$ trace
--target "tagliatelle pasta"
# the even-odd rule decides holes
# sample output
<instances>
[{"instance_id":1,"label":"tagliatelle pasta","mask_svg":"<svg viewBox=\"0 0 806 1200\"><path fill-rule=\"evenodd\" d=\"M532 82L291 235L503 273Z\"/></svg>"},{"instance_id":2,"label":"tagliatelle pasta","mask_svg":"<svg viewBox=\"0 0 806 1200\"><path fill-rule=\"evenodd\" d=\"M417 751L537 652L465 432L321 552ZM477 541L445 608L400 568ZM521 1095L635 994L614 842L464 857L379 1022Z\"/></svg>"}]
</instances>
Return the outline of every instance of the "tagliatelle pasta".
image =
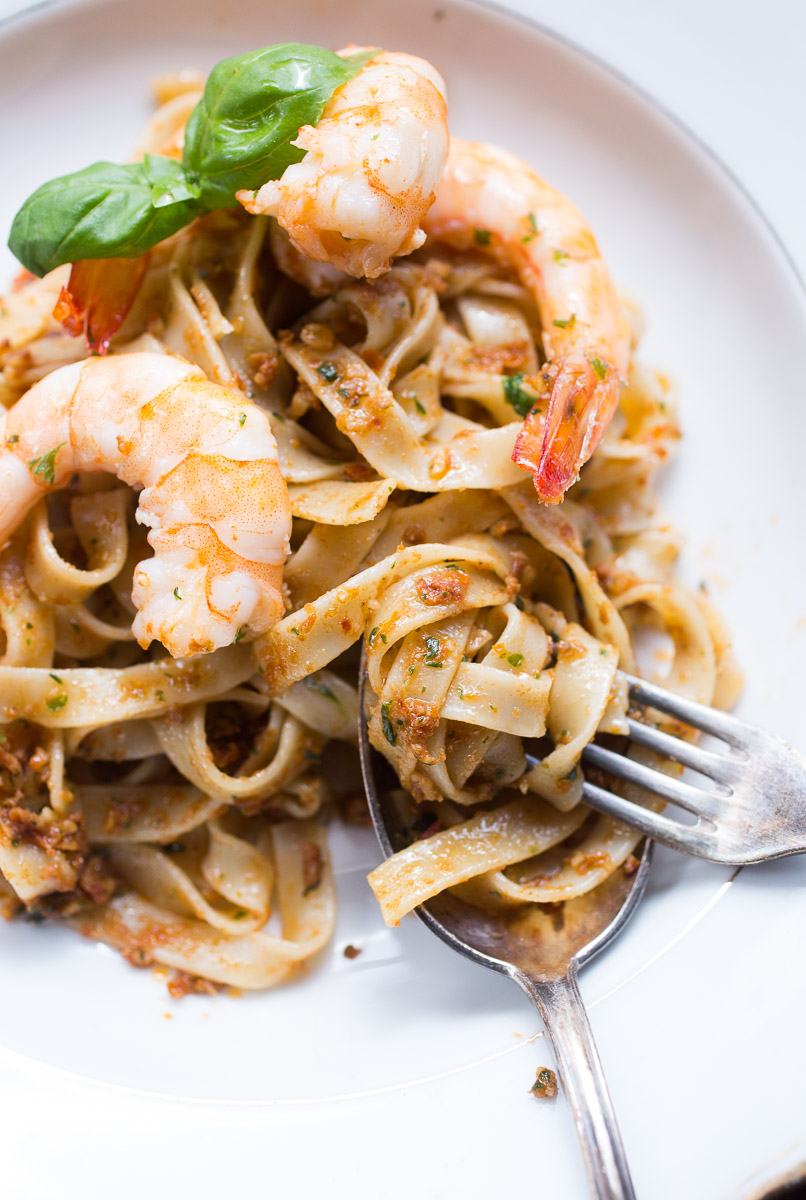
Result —
<instances>
[{"instance_id":1,"label":"tagliatelle pasta","mask_svg":"<svg viewBox=\"0 0 806 1200\"><path fill-rule=\"evenodd\" d=\"M138 495L111 476L77 472L65 489L43 496L0 552L0 882L4 912L25 908L115 947L134 965L161 964L182 973L180 989L217 984L259 989L284 981L310 961L332 936L336 901L326 833L329 820L362 819L356 745L358 649L366 645L370 739L401 783L402 846L368 876L387 923L450 886L472 904L494 907L555 903L586 893L628 862L638 835L583 805L581 751L596 734L623 735L629 698L618 669L636 670L636 651L651 638L667 685L705 703L732 704L741 684L723 624L705 596L689 591L671 575L680 540L657 510L652 479L679 439L671 385L634 356L639 333L633 311L633 355L615 418L562 504L547 507L511 456L524 414L538 412L548 376L546 340L533 293L501 257L437 236L370 283L305 260L273 219L228 209L208 214L147 253L137 296L109 347L113 356L142 353L179 356L268 414L295 525L284 573L285 614L274 626L203 655L173 660L156 641L144 651L132 635L132 579L148 550L134 516ZM87 355L82 337L69 336L51 315L67 276L61 267L41 280L27 279L6 298L0 317L0 398L9 409L35 382ZM200 93L198 78L161 82L164 103L137 143L140 153L179 154L184 124ZM528 769L526 747L540 760Z\"/></svg>"}]
</instances>

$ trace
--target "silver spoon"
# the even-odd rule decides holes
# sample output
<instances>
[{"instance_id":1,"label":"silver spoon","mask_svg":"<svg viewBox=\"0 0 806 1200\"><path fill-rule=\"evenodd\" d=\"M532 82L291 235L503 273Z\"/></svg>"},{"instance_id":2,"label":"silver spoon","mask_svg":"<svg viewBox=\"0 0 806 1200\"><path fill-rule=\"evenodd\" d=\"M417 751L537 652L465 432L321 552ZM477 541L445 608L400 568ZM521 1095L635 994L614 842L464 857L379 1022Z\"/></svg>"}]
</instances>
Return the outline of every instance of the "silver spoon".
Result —
<instances>
[{"instance_id":1,"label":"silver spoon","mask_svg":"<svg viewBox=\"0 0 806 1200\"><path fill-rule=\"evenodd\" d=\"M465 903L447 891L414 910L427 927L449 946L479 964L507 975L525 991L540 1013L554 1049L563 1088L570 1103L593 1193L600 1200L634 1200L634 1192L617 1122L589 1022L576 982L577 971L610 943L632 916L646 888L652 843L646 841L637 870L630 877L620 868L593 891L564 903L560 908L531 905L504 913L489 913ZM363 780L375 831L385 856L393 854L393 838L402 826L388 789L376 786L376 764L387 766L369 744L366 720L359 721L359 742ZM362 654L360 713L365 713L365 674Z\"/></svg>"}]
</instances>

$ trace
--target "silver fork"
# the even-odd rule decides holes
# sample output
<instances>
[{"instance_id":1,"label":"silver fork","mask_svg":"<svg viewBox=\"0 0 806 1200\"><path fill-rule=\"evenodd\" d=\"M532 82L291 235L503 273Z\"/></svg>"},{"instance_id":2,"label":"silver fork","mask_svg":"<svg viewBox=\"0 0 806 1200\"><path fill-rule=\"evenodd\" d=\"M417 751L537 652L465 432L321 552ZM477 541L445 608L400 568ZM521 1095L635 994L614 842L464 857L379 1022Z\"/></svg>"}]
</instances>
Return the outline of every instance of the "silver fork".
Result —
<instances>
[{"instance_id":1,"label":"silver fork","mask_svg":"<svg viewBox=\"0 0 806 1200\"><path fill-rule=\"evenodd\" d=\"M597 767L620 780L636 785L688 810L698 818L692 825L632 802L586 780L583 785L583 800L592 807L678 850L722 864L751 864L806 851L806 759L779 737L722 712L676 695L633 676L625 675L633 703L650 706L729 745L725 753L691 744L640 721L629 719L630 741L707 777L706 786L697 786L682 779L674 778L594 742L589 744L582 753L582 762ZM539 761L527 754L530 767Z\"/></svg>"}]
</instances>

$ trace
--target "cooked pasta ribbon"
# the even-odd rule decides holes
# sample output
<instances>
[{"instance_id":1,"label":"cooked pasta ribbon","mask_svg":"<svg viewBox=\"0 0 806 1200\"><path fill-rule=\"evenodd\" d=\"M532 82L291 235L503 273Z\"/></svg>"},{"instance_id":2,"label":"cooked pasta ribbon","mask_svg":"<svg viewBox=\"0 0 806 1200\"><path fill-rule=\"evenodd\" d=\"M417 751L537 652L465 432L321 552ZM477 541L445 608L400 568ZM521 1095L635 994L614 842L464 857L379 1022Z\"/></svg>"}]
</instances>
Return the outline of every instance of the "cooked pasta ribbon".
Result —
<instances>
[{"instance_id":1,"label":"cooked pasta ribbon","mask_svg":"<svg viewBox=\"0 0 806 1200\"><path fill-rule=\"evenodd\" d=\"M711 602L672 577L680 539L657 508L652 479L680 437L670 382L633 358L615 419L562 504L547 508L511 457L523 417L546 402L546 344L534 296L496 254L433 239L371 283L306 259L271 218L224 210L210 214L148 253L135 301L111 343L110 353L178 355L267 413L294 520L281 620L258 636L239 628L233 645L181 660L139 647L132 634L132 572L148 554L134 490L106 476L77 474L58 492L48 487L48 455L32 465L43 494L0 552L0 883L4 910L21 905L116 948L134 965L160 964L177 972L179 991L220 985L259 989L283 982L311 962L332 936L336 906L326 820L350 812L359 783L356 743L359 719L400 780L401 845L368 876L388 924L448 888L483 909L555 903L583 895L628 863L638 837L582 804L582 750L596 734L625 732L628 696L618 671L657 667L667 686L702 702L733 703L741 685L726 629ZM11 407L38 379L86 355L81 339L68 336L51 316L68 268L22 282L0 308L0 402ZM197 76L161 80L162 103L138 141L137 152L180 156L184 124L200 93ZM359 643L367 650L368 712L359 714L356 673Z\"/></svg>"}]
</instances>

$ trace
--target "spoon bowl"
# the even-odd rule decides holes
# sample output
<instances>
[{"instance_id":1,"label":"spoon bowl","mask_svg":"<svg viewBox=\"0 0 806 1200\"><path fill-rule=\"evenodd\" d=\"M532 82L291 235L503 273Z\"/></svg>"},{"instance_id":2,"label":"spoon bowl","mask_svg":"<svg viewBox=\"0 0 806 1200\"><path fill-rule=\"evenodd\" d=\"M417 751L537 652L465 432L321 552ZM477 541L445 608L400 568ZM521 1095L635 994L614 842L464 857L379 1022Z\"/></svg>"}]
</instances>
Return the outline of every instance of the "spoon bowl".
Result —
<instances>
[{"instance_id":1,"label":"spoon bowl","mask_svg":"<svg viewBox=\"0 0 806 1200\"><path fill-rule=\"evenodd\" d=\"M499 913L475 908L447 891L415 910L425 924L445 942L474 961L515 978L519 971L534 980L549 981L564 975L572 962L577 970L600 952L621 930L637 905L645 888L651 855L651 842L643 846L638 868L630 877L620 868L591 892L551 907L532 905Z\"/></svg>"},{"instance_id":2,"label":"spoon bowl","mask_svg":"<svg viewBox=\"0 0 806 1200\"><path fill-rule=\"evenodd\" d=\"M593 1194L600 1200L631 1200L634 1195L627 1162L599 1057L576 980L577 971L615 938L633 914L646 888L653 844L645 840L635 872L620 867L592 891L557 905L528 905L501 913L481 910L446 891L414 909L421 921L448 946L479 964L507 975L524 990L541 1014L556 1055L561 1082L571 1106ZM391 857L402 823L391 794L397 783L383 779L393 773L369 742L366 720L359 721L359 743L363 781L375 831L384 854ZM360 712L365 714L368 691L362 654Z\"/></svg>"}]
</instances>

